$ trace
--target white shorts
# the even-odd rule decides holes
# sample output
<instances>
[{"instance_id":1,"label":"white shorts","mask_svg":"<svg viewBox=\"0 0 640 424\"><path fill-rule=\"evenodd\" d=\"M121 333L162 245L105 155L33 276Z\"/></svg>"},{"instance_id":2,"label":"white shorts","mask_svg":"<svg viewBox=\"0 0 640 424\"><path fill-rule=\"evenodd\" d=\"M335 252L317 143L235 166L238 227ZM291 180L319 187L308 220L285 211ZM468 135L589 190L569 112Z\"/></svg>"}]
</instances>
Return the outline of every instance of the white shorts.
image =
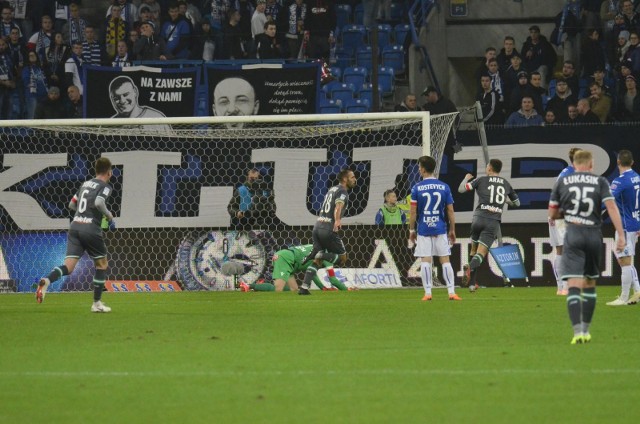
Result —
<instances>
[{"instance_id":1,"label":"white shorts","mask_svg":"<svg viewBox=\"0 0 640 424\"><path fill-rule=\"evenodd\" d=\"M620 258L624 257L635 256L635 250L638 236L638 232L625 232L626 240L626 244L625 249L621 252L614 251L616 258ZM617 241L617 232L614 239Z\"/></svg>"},{"instance_id":2,"label":"white shorts","mask_svg":"<svg viewBox=\"0 0 640 424\"><path fill-rule=\"evenodd\" d=\"M566 230L566 225L564 219L557 219L555 220L549 220L549 229L550 245L553 247L564 246L564 238Z\"/></svg>"},{"instance_id":3,"label":"white shorts","mask_svg":"<svg viewBox=\"0 0 640 424\"><path fill-rule=\"evenodd\" d=\"M446 234L442 234L435 236L417 236L417 242L414 254L415 257L430 257L434 256L438 257L451 255L451 247L450 249L448 238Z\"/></svg>"}]
</instances>

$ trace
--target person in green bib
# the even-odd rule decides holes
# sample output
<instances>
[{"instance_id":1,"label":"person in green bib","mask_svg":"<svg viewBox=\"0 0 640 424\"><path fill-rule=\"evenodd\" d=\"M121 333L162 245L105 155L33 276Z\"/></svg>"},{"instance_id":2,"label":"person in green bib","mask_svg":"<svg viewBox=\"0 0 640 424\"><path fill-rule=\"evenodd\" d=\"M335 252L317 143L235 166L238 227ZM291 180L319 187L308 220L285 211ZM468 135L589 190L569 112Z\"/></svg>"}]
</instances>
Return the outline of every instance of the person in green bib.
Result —
<instances>
[{"instance_id":1,"label":"person in green bib","mask_svg":"<svg viewBox=\"0 0 640 424\"><path fill-rule=\"evenodd\" d=\"M258 282L247 285L250 290L259 291L295 291L299 288L295 278L295 273L304 272L313 261L310 259L303 263L302 261L310 254L313 249L313 244L294 246L276 252L272 258L273 266L272 278L274 283ZM329 280L332 286L327 288L316 274L313 280L317 287L322 290L332 290L334 287L342 291L347 291L348 289L333 273L332 263L327 261L323 261L324 267L328 269Z\"/></svg>"},{"instance_id":2,"label":"person in green bib","mask_svg":"<svg viewBox=\"0 0 640 424\"><path fill-rule=\"evenodd\" d=\"M406 213L398 205L396 192L392 189L384 191L384 203L376 215L375 220L375 225L382 227L389 225L406 225Z\"/></svg>"}]
</instances>

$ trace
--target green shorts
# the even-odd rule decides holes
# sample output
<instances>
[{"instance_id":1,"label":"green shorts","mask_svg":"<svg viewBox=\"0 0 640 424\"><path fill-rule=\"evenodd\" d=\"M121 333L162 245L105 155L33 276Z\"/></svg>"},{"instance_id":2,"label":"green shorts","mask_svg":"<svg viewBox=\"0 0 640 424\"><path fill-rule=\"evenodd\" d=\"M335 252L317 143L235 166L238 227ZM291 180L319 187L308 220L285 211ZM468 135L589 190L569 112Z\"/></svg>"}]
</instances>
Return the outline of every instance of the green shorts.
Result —
<instances>
[{"instance_id":1,"label":"green shorts","mask_svg":"<svg viewBox=\"0 0 640 424\"><path fill-rule=\"evenodd\" d=\"M294 253L290 250L286 249L276 252L272 260L273 262L273 269L272 278L273 280L280 279L287 281L292 273L293 273L295 257Z\"/></svg>"}]
</instances>

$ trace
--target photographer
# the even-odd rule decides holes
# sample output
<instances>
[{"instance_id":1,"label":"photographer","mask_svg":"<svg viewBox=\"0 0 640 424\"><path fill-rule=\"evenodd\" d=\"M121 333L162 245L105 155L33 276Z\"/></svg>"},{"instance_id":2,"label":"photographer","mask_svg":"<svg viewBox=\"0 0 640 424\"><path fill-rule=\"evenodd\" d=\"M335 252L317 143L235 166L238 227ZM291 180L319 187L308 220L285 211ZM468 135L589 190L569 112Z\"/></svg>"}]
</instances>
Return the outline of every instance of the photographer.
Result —
<instances>
[{"instance_id":1,"label":"photographer","mask_svg":"<svg viewBox=\"0 0 640 424\"><path fill-rule=\"evenodd\" d=\"M271 224L275 223L275 214L276 208L273 193L268 189L267 185L261 178L260 173L255 167L248 171L246 182L234 190L234 194L228 205L228 211L231 217L231 226L237 229L250 229L256 225Z\"/></svg>"}]
</instances>

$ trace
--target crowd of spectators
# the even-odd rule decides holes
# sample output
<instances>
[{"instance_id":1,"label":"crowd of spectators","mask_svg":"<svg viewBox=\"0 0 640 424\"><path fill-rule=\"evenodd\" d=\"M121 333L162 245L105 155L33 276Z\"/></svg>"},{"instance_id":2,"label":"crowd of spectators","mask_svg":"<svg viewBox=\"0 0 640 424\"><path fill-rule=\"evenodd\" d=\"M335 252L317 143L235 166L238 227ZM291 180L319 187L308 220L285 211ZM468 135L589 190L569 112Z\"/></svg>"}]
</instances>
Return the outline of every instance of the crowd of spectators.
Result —
<instances>
[{"instance_id":1,"label":"crowd of spectators","mask_svg":"<svg viewBox=\"0 0 640 424\"><path fill-rule=\"evenodd\" d=\"M118 67L129 66L135 61L252 59L278 59L297 58L304 44L306 58L328 59L336 23L335 2L319 0L112 0L99 19L92 19L83 12L82 0L39 1L31 0L0 1L1 18L0 33L0 119L34 119L39 102L46 106L50 100L49 90L55 87L63 100L64 117L78 116L78 99L71 100L69 90L83 96L83 65L98 65Z\"/></svg>"},{"instance_id":2,"label":"crowd of spectators","mask_svg":"<svg viewBox=\"0 0 640 424\"><path fill-rule=\"evenodd\" d=\"M482 106L485 123L512 127L574 123L595 123L640 121L640 97L637 90L637 83L640 76L640 1L624 0L570 0L556 18L556 27L548 39L540 33L540 26L532 25L519 51L516 46L516 36L510 35L504 36L504 45L499 52L495 47L487 47L483 60L475 74L478 100Z\"/></svg>"}]
</instances>

